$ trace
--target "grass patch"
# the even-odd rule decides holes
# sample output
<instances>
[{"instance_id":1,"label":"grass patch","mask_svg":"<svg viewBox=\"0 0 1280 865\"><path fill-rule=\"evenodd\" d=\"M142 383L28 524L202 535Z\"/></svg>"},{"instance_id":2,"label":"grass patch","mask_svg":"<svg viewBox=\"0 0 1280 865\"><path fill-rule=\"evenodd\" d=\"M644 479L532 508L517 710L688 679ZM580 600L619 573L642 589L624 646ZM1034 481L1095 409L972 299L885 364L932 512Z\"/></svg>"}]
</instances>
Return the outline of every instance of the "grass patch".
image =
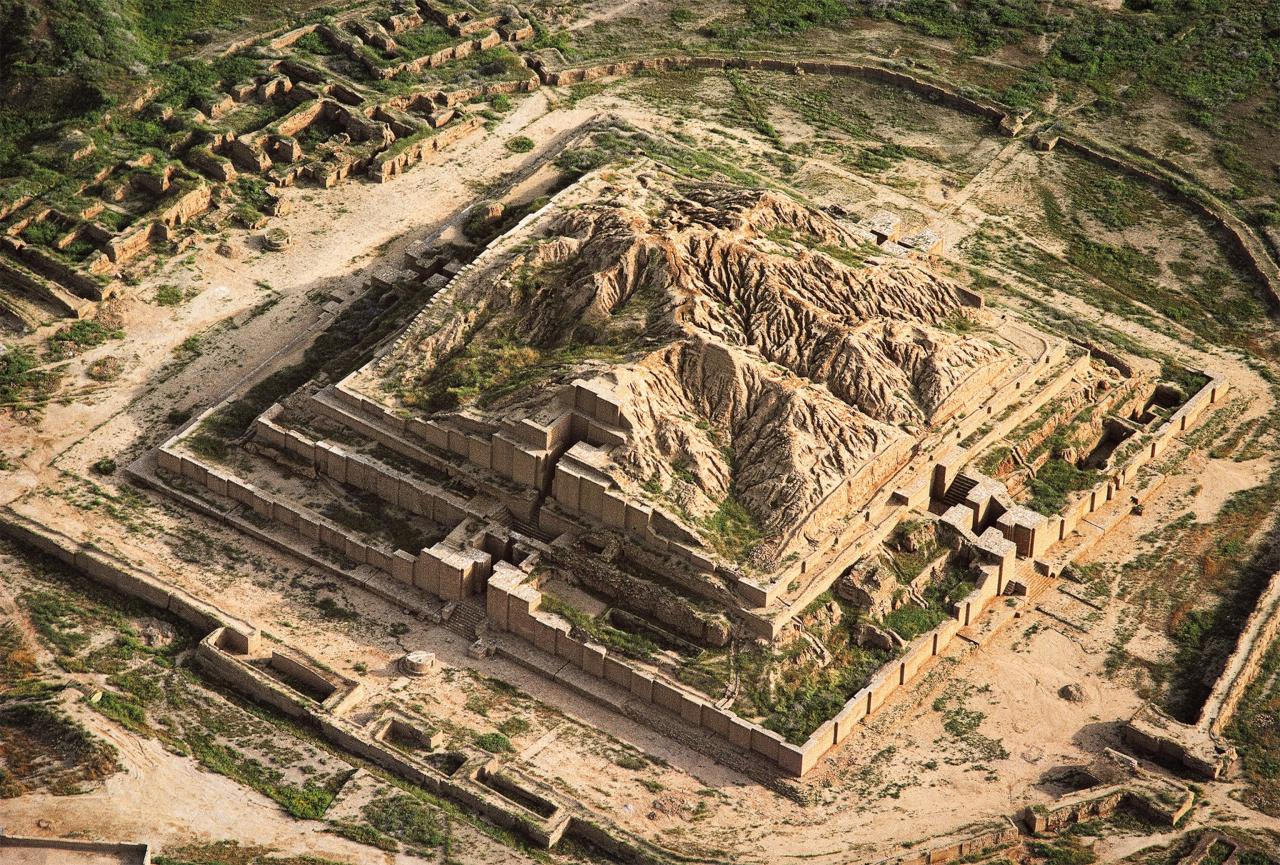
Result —
<instances>
[{"instance_id":1,"label":"grass patch","mask_svg":"<svg viewBox=\"0 0 1280 865\"><path fill-rule=\"evenodd\" d=\"M908 642L938 626L947 616L942 610L930 608L926 609L907 602L884 617L883 625L898 634L904 641Z\"/></svg>"},{"instance_id":2,"label":"grass patch","mask_svg":"<svg viewBox=\"0 0 1280 865\"><path fill-rule=\"evenodd\" d=\"M764 538L755 519L739 501L730 494L719 506L716 511L702 521L703 534L718 554L731 562L746 563Z\"/></svg>"},{"instance_id":3,"label":"grass patch","mask_svg":"<svg viewBox=\"0 0 1280 865\"><path fill-rule=\"evenodd\" d=\"M1025 505L1030 508L1046 516L1051 516L1061 511L1066 504L1068 493L1089 489L1101 480L1098 471L1080 469L1065 460L1055 457L1047 461L1039 470L1029 485L1030 497Z\"/></svg>"},{"instance_id":4,"label":"grass patch","mask_svg":"<svg viewBox=\"0 0 1280 865\"><path fill-rule=\"evenodd\" d=\"M375 799L364 807L362 813L366 821L376 830L414 848L435 848L445 844L448 837L447 832L438 822L435 809L415 796L405 793Z\"/></svg>"},{"instance_id":5,"label":"grass patch","mask_svg":"<svg viewBox=\"0 0 1280 865\"><path fill-rule=\"evenodd\" d=\"M515 749L506 735L498 732L491 732L476 735L474 739L476 746L491 753L513 753Z\"/></svg>"},{"instance_id":6,"label":"grass patch","mask_svg":"<svg viewBox=\"0 0 1280 865\"><path fill-rule=\"evenodd\" d=\"M544 592L540 608L563 618L573 627L582 630L594 641L616 650L628 657L640 660L650 660L659 649L657 644L643 635L634 634L615 627L593 617L554 596Z\"/></svg>"},{"instance_id":7,"label":"grass patch","mask_svg":"<svg viewBox=\"0 0 1280 865\"><path fill-rule=\"evenodd\" d=\"M56 361L75 356L90 348L98 346L110 340L122 339L125 333L122 329L105 325L95 320L82 319L62 327L47 339L46 360Z\"/></svg>"}]
</instances>

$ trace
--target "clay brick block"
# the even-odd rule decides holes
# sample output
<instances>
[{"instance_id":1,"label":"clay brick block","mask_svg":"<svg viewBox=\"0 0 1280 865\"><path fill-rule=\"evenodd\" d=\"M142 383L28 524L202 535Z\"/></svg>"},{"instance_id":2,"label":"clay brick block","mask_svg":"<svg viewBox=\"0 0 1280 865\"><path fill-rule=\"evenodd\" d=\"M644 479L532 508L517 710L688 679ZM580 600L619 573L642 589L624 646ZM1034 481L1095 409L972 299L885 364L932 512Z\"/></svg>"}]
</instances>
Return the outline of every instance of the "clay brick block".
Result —
<instances>
[{"instance_id":1,"label":"clay brick block","mask_svg":"<svg viewBox=\"0 0 1280 865\"><path fill-rule=\"evenodd\" d=\"M632 694L645 702L653 702L653 691L655 683L653 676L642 671L635 670L631 670L629 687Z\"/></svg>"},{"instance_id":2,"label":"clay brick block","mask_svg":"<svg viewBox=\"0 0 1280 865\"><path fill-rule=\"evenodd\" d=\"M681 691L660 679L655 679L653 684L652 697L653 703L679 715L684 697Z\"/></svg>"},{"instance_id":3,"label":"clay brick block","mask_svg":"<svg viewBox=\"0 0 1280 865\"><path fill-rule=\"evenodd\" d=\"M556 655L556 648L561 630L540 617L535 615L534 645L540 650L551 655Z\"/></svg>"},{"instance_id":4,"label":"clay brick block","mask_svg":"<svg viewBox=\"0 0 1280 865\"><path fill-rule=\"evenodd\" d=\"M582 643L572 637L565 631L558 631L556 638L555 654L577 667L581 667L582 661Z\"/></svg>"},{"instance_id":5,"label":"clay brick block","mask_svg":"<svg viewBox=\"0 0 1280 865\"><path fill-rule=\"evenodd\" d=\"M469 456L470 450L470 445L467 436L459 430L449 429L447 431L448 440L447 449L452 452L465 458Z\"/></svg>"},{"instance_id":6,"label":"clay brick block","mask_svg":"<svg viewBox=\"0 0 1280 865\"><path fill-rule=\"evenodd\" d=\"M727 740L729 736L730 718L725 712L710 704L702 703L699 725L720 738Z\"/></svg>"},{"instance_id":7,"label":"clay brick block","mask_svg":"<svg viewBox=\"0 0 1280 865\"><path fill-rule=\"evenodd\" d=\"M181 473L181 458L177 455L167 450L162 449L157 452L157 466L167 472L177 475Z\"/></svg>"},{"instance_id":8,"label":"clay brick block","mask_svg":"<svg viewBox=\"0 0 1280 865\"><path fill-rule=\"evenodd\" d=\"M439 596L439 582L440 578L439 561L433 550L423 550L416 559L414 568L413 581L415 586L435 596Z\"/></svg>"},{"instance_id":9,"label":"clay brick block","mask_svg":"<svg viewBox=\"0 0 1280 865\"><path fill-rule=\"evenodd\" d=\"M805 771L805 750L786 742L781 742L777 748L777 762L782 771L787 774L796 777L802 776Z\"/></svg>"},{"instance_id":10,"label":"clay brick block","mask_svg":"<svg viewBox=\"0 0 1280 865\"><path fill-rule=\"evenodd\" d=\"M501 630L508 630L509 614L509 595L506 590L492 584L491 582L486 593L486 612L489 617L491 627Z\"/></svg>"},{"instance_id":11,"label":"clay brick block","mask_svg":"<svg viewBox=\"0 0 1280 865\"><path fill-rule=\"evenodd\" d=\"M298 531L305 539L319 541L320 537L320 524L309 517L300 515L298 526Z\"/></svg>"},{"instance_id":12,"label":"clay brick block","mask_svg":"<svg viewBox=\"0 0 1280 865\"><path fill-rule=\"evenodd\" d=\"M647 533L652 512L650 508L633 504L628 502L626 506L625 521L625 528L632 533L642 536Z\"/></svg>"},{"instance_id":13,"label":"clay brick block","mask_svg":"<svg viewBox=\"0 0 1280 865\"><path fill-rule=\"evenodd\" d=\"M581 477L562 464L557 466L553 476L552 495L564 508L571 510L577 510L579 506Z\"/></svg>"},{"instance_id":14,"label":"clay brick block","mask_svg":"<svg viewBox=\"0 0 1280 865\"><path fill-rule=\"evenodd\" d=\"M511 478L512 470L514 450L513 443L503 435L497 435L492 439L491 467L494 472L502 477Z\"/></svg>"},{"instance_id":15,"label":"clay brick block","mask_svg":"<svg viewBox=\"0 0 1280 865\"><path fill-rule=\"evenodd\" d=\"M426 424L426 441L432 446L444 451L449 450L449 431L438 423L433 421Z\"/></svg>"},{"instance_id":16,"label":"clay brick block","mask_svg":"<svg viewBox=\"0 0 1280 865\"><path fill-rule=\"evenodd\" d=\"M599 518L602 512L605 489L598 481L592 478L583 478L580 487L581 494L578 511L592 517Z\"/></svg>"},{"instance_id":17,"label":"clay brick block","mask_svg":"<svg viewBox=\"0 0 1280 865\"><path fill-rule=\"evenodd\" d=\"M396 550L392 557L391 574L398 581L408 584L412 584L415 559L412 555L402 550Z\"/></svg>"},{"instance_id":18,"label":"clay brick block","mask_svg":"<svg viewBox=\"0 0 1280 865\"><path fill-rule=\"evenodd\" d=\"M516 605L514 596L509 599L508 616L508 626L512 633L524 640L532 643L535 637L536 629L536 621L528 611L527 605Z\"/></svg>"},{"instance_id":19,"label":"clay brick block","mask_svg":"<svg viewBox=\"0 0 1280 865\"><path fill-rule=\"evenodd\" d=\"M754 725L751 731L751 750L760 754L770 761L778 762L779 750L781 739L777 734Z\"/></svg>"},{"instance_id":20,"label":"clay brick block","mask_svg":"<svg viewBox=\"0 0 1280 865\"><path fill-rule=\"evenodd\" d=\"M694 725L701 725L702 711L706 704L702 701L696 698L686 695L682 695L680 704L679 713L682 719Z\"/></svg>"},{"instance_id":21,"label":"clay brick block","mask_svg":"<svg viewBox=\"0 0 1280 865\"><path fill-rule=\"evenodd\" d=\"M603 660L603 668L604 678L610 682L624 688L630 688L632 671L626 664L611 656L606 654Z\"/></svg>"},{"instance_id":22,"label":"clay brick block","mask_svg":"<svg viewBox=\"0 0 1280 865\"><path fill-rule=\"evenodd\" d=\"M478 438L471 438L469 441L469 451L468 458L470 462L486 469L491 469L492 465L492 448L489 442Z\"/></svg>"},{"instance_id":23,"label":"clay brick block","mask_svg":"<svg viewBox=\"0 0 1280 865\"><path fill-rule=\"evenodd\" d=\"M512 472L511 477L514 482L527 486L535 487L539 486L539 462L533 453L517 447L513 450L512 459Z\"/></svg>"},{"instance_id":24,"label":"clay brick block","mask_svg":"<svg viewBox=\"0 0 1280 865\"><path fill-rule=\"evenodd\" d=\"M228 493L229 478L226 474L210 469L207 476L206 484L209 490L216 494L226 496Z\"/></svg>"},{"instance_id":25,"label":"clay brick block","mask_svg":"<svg viewBox=\"0 0 1280 865\"><path fill-rule=\"evenodd\" d=\"M604 663L606 655L606 649L602 646L590 643L582 645L581 660L581 668L591 676L604 677Z\"/></svg>"},{"instance_id":26,"label":"clay brick block","mask_svg":"<svg viewBox=\"0 0 1280 865\"><path fill-rule=\"evenodd\" d=\"M347 538L344 547L344 554L349 558L358 563L362 564L367 563L368 555L368 547L362 543L352 538Z\"/></svg>"},{"instance_id":27,"label":"clay brick block","mask_svg":"<svg viewBox=\"0 0 1280 865\"><path fill-rule=\"evenodd\" d=\"M614 528L624 528L626 521L626 503L621 492L609 490L604 493L601 517L606 526Z\"/></svg>"},{"instance_id":28,"label":"clay brick block","mask_svg":"<svg viewBox=\"0 0 1280 865\"><path fill-rule=\"evenodd\" d=\"M273 503L272 508L272 519L281 524L290 528L296 528L297 524L297 514L286 504L278 501Z\"/></svg>"}]
</instances>

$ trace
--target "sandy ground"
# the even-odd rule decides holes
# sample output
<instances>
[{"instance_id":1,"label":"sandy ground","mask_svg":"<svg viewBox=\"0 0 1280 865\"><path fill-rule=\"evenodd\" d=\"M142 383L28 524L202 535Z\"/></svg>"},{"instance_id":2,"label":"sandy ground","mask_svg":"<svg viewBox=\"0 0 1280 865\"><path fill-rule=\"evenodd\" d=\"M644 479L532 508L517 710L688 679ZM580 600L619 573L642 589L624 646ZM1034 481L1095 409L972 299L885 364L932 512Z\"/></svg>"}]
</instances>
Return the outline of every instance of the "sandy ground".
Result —
<instances>
[{"instance_id":1,"label":"sandy ground","mask_svg":"<svg viewBox=\"0 0 1280 865\"><path fill-rule=\"evenodd\" d=\"M107 840L145 839L155 847L172 849L187 844L209 843L232 838L288 854L311 854L349 863L377 862L386 865L416 865L427 860L403 854L388 854L323 831L323 823L301 823L287 819L274 801L223 776L203 771L191 760L169 753L159 742L130 735L94 712L79 710L74 705L69 708L82 723L117 747L122 771L108 778L98 789L76 796L29 795L0 803L0 813L8 833L41 837L86 837ZM175 801L181 801L181 810L173 808Z\"/></svg>"}]
</instances>

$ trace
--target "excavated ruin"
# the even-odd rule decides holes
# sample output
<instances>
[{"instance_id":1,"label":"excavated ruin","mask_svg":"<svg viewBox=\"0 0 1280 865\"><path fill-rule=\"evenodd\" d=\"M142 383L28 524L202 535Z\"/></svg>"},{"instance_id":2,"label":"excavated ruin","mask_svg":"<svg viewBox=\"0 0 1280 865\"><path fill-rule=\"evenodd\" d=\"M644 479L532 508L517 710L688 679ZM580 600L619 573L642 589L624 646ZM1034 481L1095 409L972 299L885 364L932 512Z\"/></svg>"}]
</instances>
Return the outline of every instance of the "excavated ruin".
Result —
<instances>
[{"instance_id":1,"label":"excavated ruin","mask_svg":"<svg viewBox=\"0 0 1280 865\"><path fill-rule=\"evenodd\" d=\"M612 450L606 472L629 495L662 503L696 531L721 514L776 555L835 487L859 475L870 491L906 461L921 431L951 416L964 399L966 382L990 379L1011 361L1006 350L962 331L971 295L920 260L884 257L856 230L774 192L680 181L651 170L589 202L549 208L539 230L490 271L456 283L449 314L413 334L398 356L391 383L406 406L463 417L470 426L538 415L568 383L580 378L605 382L618 398L624 442Z\"/></svg>"}]
</instances>

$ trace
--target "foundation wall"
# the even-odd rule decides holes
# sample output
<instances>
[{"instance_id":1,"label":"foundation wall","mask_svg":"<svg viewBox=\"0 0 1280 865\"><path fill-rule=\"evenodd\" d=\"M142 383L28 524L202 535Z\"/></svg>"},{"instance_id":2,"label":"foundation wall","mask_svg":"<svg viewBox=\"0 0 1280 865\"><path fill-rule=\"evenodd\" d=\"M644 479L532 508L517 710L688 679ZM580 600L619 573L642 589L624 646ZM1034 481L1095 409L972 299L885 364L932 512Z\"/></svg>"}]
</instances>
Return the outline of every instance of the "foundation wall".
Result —
<instances>
[{"instance_id":1,"label":"foundation wall","mask_svg":"<svg viewBox=\"0 0 1280 865\"><path fill-rule=\"evenodd\" d=\"M467 517L482 519L492 518L493 514L473 507L468 500L428 483L421 482L406 474L328 441L314 441L293 430L281 427L274 421L283 408L277 404L255 419L254 436L256 441L288 454L333 479L373 493L392 504L446 526L455 525Z\"/></svg>"},{"instance_id":2,"label":"foundation wall","mask_svg":"<svg viewBox=\"0 0 1280 865\"><path fill-rule=\"evenodd\" d=\"M157 464L163 471L194 481L212 491L235 500L262 517L293 530L303 537L334 549L358 564L366 564L446 600L455 600L482 591L492 566L492 558L486 553L469 549L456 549L442 541L415 554L371 543L336 523L301 505L280 500L227 472L210 468L166 446L157 451Z\"/></svg>"},{"instance_id":3,"label":"foundation wall","mask_svg":"<svg viewBox=\"0 0 1280 865\"><path fill-rule=\"evenodd\" d=\"M886 664L867 687L855 694L836 717L824 723L802 744L788 743L780 734L751 723L676 684L634 667L629 660L603 646L572 637L567 623L555 615L540 611L541 591L525 582L530 576L516 568L500 563L489 581L486 600L491 627L512 633L544 652L561 658L588 674L607 681L629 692L634 698L667 711L700 728L721 741L762 757L784 774L798 777L807 773L860 722L903 685L911 681L931 659L946 648L961 626L952 619L912 642L904 654Z\"/></svg>"},{"instance_id":4,"label":"foundation wall","mask_svg":"<svg viewBox=\"0 0 1280 865\"><path fill-rule=\"evenodd\" d=\"M79 543L44 528L7 507L0 514L0 533L19 543L37 550L83 572L93 579L125 595L136 598L157 608L166 610L188 625L202 632L225 628L235 631L246 646L255 645L258 638L256 630L244 623L231 618L185 591L150 576L107 553Z\"/></svg>"},{"instance_id":5,"label":"foundation wall","mask_svg":"<svg viewBox=\"0 0 1280 865\"><path fill-rule=\"evenodd\" d=\"M1273 575L1241 632L1239 641L1201 711L1198 726L1206 729L1213 735L1221 735L1231 722L1242 698L1255 677L1268 651L1280 630L1280 571Z\"/></svg>"},{"instance_id":6,"label":"foundation wall","mask_svg":"<svg viewBox=\"0 0 1280 865\"><path fill-rule=\"evenodd\" d=\"M1020 840L1021 834L1017 827L1007 817L964 838L910 853L877 861L871 865L937 865L979 856L1013 844Z\"/></svg>"}]
</instances>

